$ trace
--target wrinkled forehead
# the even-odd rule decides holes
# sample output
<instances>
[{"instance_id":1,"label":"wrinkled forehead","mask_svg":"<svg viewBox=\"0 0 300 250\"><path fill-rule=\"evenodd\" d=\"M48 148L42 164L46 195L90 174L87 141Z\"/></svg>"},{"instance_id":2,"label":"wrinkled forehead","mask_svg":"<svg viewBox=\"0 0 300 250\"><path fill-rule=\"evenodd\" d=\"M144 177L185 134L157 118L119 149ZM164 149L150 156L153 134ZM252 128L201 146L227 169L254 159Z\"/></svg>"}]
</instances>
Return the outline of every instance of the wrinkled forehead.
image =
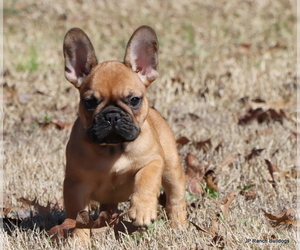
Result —
<instances>
[{"instance_id":1,"label":"wrinkled forehead","mask_svg":"<svg viewBox=\"0 0 300 250\"><path fill-rule=\"evenodd\" d=\"M131 93L134 95L141 95L145 93L146 88L137 75L132 70L122 63L117 61L106 61L108 62L103 62L97 65L93 70L82 87L82 92L92 92L100 94L101 96L122 97L130 94Z\"/></svg>"}]
</instances>

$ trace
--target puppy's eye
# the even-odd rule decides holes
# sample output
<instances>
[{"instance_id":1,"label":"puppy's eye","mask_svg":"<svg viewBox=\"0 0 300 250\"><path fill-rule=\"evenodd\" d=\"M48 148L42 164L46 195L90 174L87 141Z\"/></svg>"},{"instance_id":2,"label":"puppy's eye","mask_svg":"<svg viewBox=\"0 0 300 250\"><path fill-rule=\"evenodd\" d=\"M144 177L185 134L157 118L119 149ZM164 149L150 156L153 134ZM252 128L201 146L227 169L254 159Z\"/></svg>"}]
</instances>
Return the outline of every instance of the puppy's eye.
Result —
<instances>
[{"instance_id":1,"label":"puppy's eye","mask_svg":"<svg viewBox=\"0 0 300 250\"><path fill-rule=\"evenodd\" d=\"M138 108L141 103L142 99L141 97L132 97L129 102L130 106L133 108Z\"/></svg>"},{"instance_id":2,"label":"puppy's eye","mask_svg":"<svg viewBox=\"0 0 300 250\"><path fill-rule=\"evenodd\" d=\"M85 109L89 110L87 111L92 111L97 107L98 103L97 99L95 98L87 98L83 100L83 102Z\"/></svg>"}]
</instances>

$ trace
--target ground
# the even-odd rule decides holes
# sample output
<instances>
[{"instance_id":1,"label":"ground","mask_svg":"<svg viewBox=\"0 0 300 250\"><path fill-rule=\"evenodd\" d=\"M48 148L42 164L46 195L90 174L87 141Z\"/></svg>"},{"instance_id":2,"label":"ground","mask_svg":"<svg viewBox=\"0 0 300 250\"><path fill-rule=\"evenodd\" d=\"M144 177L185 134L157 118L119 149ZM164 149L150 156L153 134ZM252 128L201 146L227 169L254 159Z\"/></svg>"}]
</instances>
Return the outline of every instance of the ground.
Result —
<instances>
[{"instance_id":1,"label":"ground","mask_svg":"<svg viewBox=\"0 0 300 250\"><path fill-rule=\"evenodd\" d=\"M296 249L297 229L299 218L294 213L297 207L297 180L299 173L296 168L297 136L296 92L299 86L296 77L296 1L249 0L211 1L201 0L167 1L91 1L59 1L5 0L3 8L4 41L3 92L3 145L4 151L2 216L6 225L1 236L5 249L75 249L83 248L75 240L60 246L53 245L48 234L49 228L64 221L64 210L47 207L48 202L59 201L62 195L65 161L65 148L72 124L77 115L78 92L64 77L62 46L64 35L71 27L80 27L88 34L94 46L99 61L112 60L123 60L126 43L133 31L141 25L149 25L156 31L160 45L159 62L159 78L148 88L148 97L152 106L158 110L170 124L178 141L178 148L188 180L186 195L189 225L186 230L173 230L168 227L162 209L159 209L159 220L148 229L130 236L124 235L117 240L112 228L90 239L90 249L196 249L216 248L237 249ZM276 224L285 215L288 219ZM127 208L125 204L120 207L124 212Z\"/></svg>"}]
</instances>

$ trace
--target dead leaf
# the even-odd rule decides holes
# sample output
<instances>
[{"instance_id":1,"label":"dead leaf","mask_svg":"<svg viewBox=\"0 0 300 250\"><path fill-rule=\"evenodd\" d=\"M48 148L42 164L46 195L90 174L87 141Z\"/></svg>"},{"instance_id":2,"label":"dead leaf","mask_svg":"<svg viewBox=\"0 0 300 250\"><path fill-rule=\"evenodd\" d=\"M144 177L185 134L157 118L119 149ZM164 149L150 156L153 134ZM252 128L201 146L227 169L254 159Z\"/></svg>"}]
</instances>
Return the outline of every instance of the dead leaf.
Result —
<instances>
[{"instance_id":1,"label":"dead leaf","mask_svg":"<svg viewBox=\"0 0 300 250\"><path fill-rule=\"evenodd\" d=\"M245 152L244 155L246 161L248 161L257 156L260 156L260 153L266 149L264 148L260 149L254 148L252 150L248 151Z\"/></svg>"},{"instance_id":2,"label":"dead leaf","mask_svg":"<svg viewBox=\"0 0 300 250\"><path fill-rule=\"evenodd\" d=\"M212 218L210 227L207 228L203 227L203 228L196 224L192 221L189 221L190 223L196 227L196 229L205 233L212 236L216 236L218 233L219 229L219 225L217 221L218 217L216 215Z\"/></svg>"},{"instance_id":3,"label":"dead leaf","mask_svg":"<svg viewBox=\"0 0 300 250\"><path fill-rule=\"evenodd\" d=\"M250 107L245 115L239 118L238 124L240 125L244 125L254 120L257 120L259 124L260 123L274 121L279 121L281 124L283 121L283 119L287 119L286 115L285 110L295 105L295 103L290 101L286 101L282 99L276 102L267 102L264 100L257 98L259 99L252 100L250 104Z\"/></svg>"},{"instance_id":4,"label":"dead leaf","mask_svg":"<svg viewBox=\"0 0 300 250\"><path fill-rule=\"evenodd\" d=\"M124 212L119 214L117 213L111 214L107 211L103 211L99 214L98 218L94 221L86 210L81 210L77 215L76 220L71 219L67 218L62 224L54 227L50 229L49 233L52 239L58 241L63 240L61 239L66 239L71 236L78 237L81 243L86 246L91 235L97 235L105 233L106 231L105 229L101 230L96 230L102 228L106 228L109 226L117 225L120 221L121 217L127 212Z\"/></svg>"},{"instance_id":5,"label":"dead leaf","mask_svg":"<svg viewBox=\"0 0 300 250\"><path fill-rule=\"evenodd\" d=\"M213 200L213 202L219 206L225 218L225 219L229 221L230 220L229 215L229 208L234 199L235 199L236 191L232 191L227 195L228 196L224 198L222 203L218 202L217 200Z\"/></svg>"},{"instance_id":6,"label":"dead leaf","mask_svg":"<svg viewBox=\"0 0 300 250\"><path fill-rule=\"evenodd\" d=\"M281 111L287 109L296 105L296 102L294 101L287 100L289 101L287 101L281 98L279 100L274 102L274 101L267 102L267 101L260 99L256 99L252 100L251 104L250 104L252 108L256 109L258 108L262 108L264 111L273 110L278 114L280 114Z\"/></svg>"},{"instance_id":7,"label":"dead leaf","mask_svg":"<svg viewBox=\"0 0 300 250\"><path fill-rule=\"evenodd\" d=\"M218 217L216 215L212 218L210 227L206 228L205 227L201 227L195 223L191 221L189 221L197 230L202 232L211 237L211 241L213 244L208 245L210 246L214 246L219 245L222 249L225 245L225 241L223 236L218 235L219 227L219 225L217 221Z\"/></svg>"},{"instance_id":8,"label":"dead leaf","mask_svg":"<svg viewBox=\"0 0 300 250\"><path fill-rule=\"evenodd\" d=\"M245 200L248 201L248 200L252 200L256 199L257 195L256 191L252 190L249 190L243 191L244 190L240 191L240 194L244 196L245 196Z\"/></svg>"},{"instance_id":9,"label":"dead leaf","mask_svg":"<svg viewBox=\"0 0 300 250\"><path fill-rule=\"evenodd\" d=\"M37 198L36 198L32 201L23 197L22 197L18 199L16 199L20 202L26 207L29 208L27 207L33 206L37 209L38 213L43 214L47 214L51 212L50 203L49 201L47 204L47 206L43 206L41 205L37 202Z\"/></svg>"},{"instance_id":10,"label":"dead leaf","mask_svg":"<svg viewBox=\"0 0 300 250\"><path fill-rule=\"evenodd\" d=\"M192 153L188 153L187 157L185 159L187 167L186 170L187 184L189 192L193 194L194 195L200 196L205 192L200 184L200 183L204 181L204 177L207 166L200 165L197 159L196 160L196 155Z\"/></svg>"},{"instance_id":11,"label":"dead leaf","mask_svg":"<svg viewBox=\"0 0 300 250\"><path fill-rule=\"evenodd\" d=\"M181 145L185 145L189 143L190 141L187 137L183 136L181 137L180 138L176 140L177 144Z\"/></svg>"},{"instance_id":12,"label":"dead leaf","mask_svg":"<svg viewBox=\"0 0 300 250\"><path fill-rule=\"evenodd\" d=\"M204 152L205 153L209 151L212 146L211 139L207 139L209 140L200 141L196 143L196 147L199 149L202 149Z\"/></svg>"},{"instance_id":13,"label":"dead leaf","mask_svg":"<svg viewBox=\"0 0 300 250\"><path fill-rule=\"evenodd\" d=\"M266 212L266 211L262 209L262 212L263 210L265 216L272 221L273 221L272 226L277 226L280 224L291 224L294 226L298 227L300 226L300 222L296 221L295 221L291 218L294 217L295 213L294 209L290 208L291 209L284 209L280 211L275 212L274 214L270 214Z\"/></svg>"},{"instance_id":14,"label":"dead leaf","mask_svg":"<svg viewBox=\"0 0 300 250\"><path fill-rule=\"evenodd\" d=\"M209 246L217 247L216 246L219 248L224 248L226 243L226 241L224 237L219 235L216 235L212 240L213 244Z\"/></svg>"},{"instance_id":15,"label":"dead leaf","mask_svg":"<svg viewBox=\"0 0 300 250\"><path fill-rule=\"evenodd\" d=\"M252 45L251 43L241 43L239 44L238 45L238 52L242 54L248 53Z\"/></svg>"},{"instance_id":16,"label":"dead leaf","mask_svg":"<svg viewBox=\"0 0 300 250\"><path fill-rule=\"evenodd\" d=\"M58 121L50 121L48 122L40 122L38 123L40 127L44 129L50 127L48 126L54 125L57 129L62 130L70 127L74 124L72 123L66 123Z\"/></svg>"},{"instance_id":17,"label":"dead leaf","mask_svg":"<svg viewBox=\"0 0 300 250\"><path fill-rule=\"evenodd\" d=\"M127 234L131 235L132 234L140 230L140 227L136 226L129 222L128 221L120 220L120 222L114 226L115 237L118 238L120 235L120 233ZM95 232L93 228L92 230L92 233Z\"/></svg>"},{"instance_id":18,"label":"dead leaf","mask_svg":"<svg viewBox=\"0 0 300 250\"><path fill-rule=\"evenodd\" d=\"M217 164L216 171L217 171L221 170L220 169L225 167L229 165L237 160L237 156L235 156L230 154L228 155L227 155L223 161L218 165Z\"/></svg>"},{"instance_id":19,"label":"dead leaf","mask_svg":"<svg viewBox=\"0 0 300 250\"><path fill-rule=\"evenodd\" d=\"M81 210L83 211L78 212L76 219L76 228L92 228L94 226L95 222L91 217L87 211L85 210Z\"/></svg>"},{"instance_id":20,"label":"dead leaf","mask_svg":"<svg viewBox=\"0 0 300 250\"><path fill-rule=\"evenodd\" d=\"M172 82L177 82L183 85L184 87L185 84L184 79L185 78L181 76L179 72L178 74L173 77L171 77Z\"/></svg>"},{"instance_id":21,"label":"dead leaf","mask_svg":"<svg viewBox=\"0 0 300 250\"><path fill-rule=\"evenodd\" d=\"M189 118L190 118L194 121L198 120L199 118L200 120L200 116L194 113L188 113Z\"/></svg>"},{"instance_id":22,"label":"dead leaf","mask_svg":"<svg viewBox=\"0 0 300 250\"><path fill-rule=\"evenodd\" d=\"M62 198L58 199L59 200L55 199L50 202L50 205L51 209L55 210L56 211L62 211L64 208L64 199Z\"/></svg>"},{"instance_id":23,"label":"dead leaf","mask_svg":"<svg viewBox=\"0 0 300 250\"><path fill-rule=\"evenodd\" d=\"M224 143L220 142L215 148L214 150L218 152L221 148L223 145L222 144Z\"/></svg>"},{"instance_id":24,"label":"dead leaf","mask_svg":"<svg viewBox=\"0 0 300 250\"><path fill-rule=\"evenodd\" d=\"M203 177L205 172L206 166L200 165L197 159L195 154L193 153L188 153L185 159L185 161L187 166L186 170L186 174L188 178L193 178L197 176L197 177L201 179L199 179L200 181Z\"/></svg>"},{"instance_id":25,"label":"dead leaf","mask_svg":"<svg viewBox=\"0 0 300 250\"><path fill-rule=\"evenodd\" d=\"M188 181L188 189L191 194L199 196L203 195L204 191L201 185L200 186L200 182L196 179L198 178L193 178Z\"/></svg>"},{"instance_id":26,"label":"dead leaf","mask_svg":"<svg viewBox=\"0 0 300 250\"><path fill-rule=\"evenodd\" d=\"M257 120L261 121L263 120L262 118L265 114L265 113L261 108L257 109L253 109L252 108L248 109L246 114L238 119L238 125L244 125L251 122L252 121L257 119Z\"/></svg>"},{"instance_id":27,"label":"dead leaf","mask_svg":"<svg viewBox=\"0 0 300 250\"><path fill-rule=\"evenodd\" d=\"M188 221L194 226L195 226L195 228L199 231L201 231L207 234L211 234L208 230L199 226L192 221Z\"/></svg>"},{"instance_id":28,"label":"dead leaf","mask_svg":"<svg viewBox=\"0 0 300 250\"><path fill-rule=\"evenodd\" d=\"M275 182L274 176L274 172L280 172L278 168L272 164L269 160L265 159L264 159L268 167L269 172L272 178L272 181Z\"/></svg>"},{"instance_id":29,"label":"dead leaf","mask_svg":"<svg viewBox=\"0 0 300 250\"><path fill-rule=\"evenodd\" d=\"M68 123L57 121L55 122L51 122L54 124L57 129L62 130L70 127L73 126L73 121L72 123Z\"/></svg>"},{"instance_id":30,"label":"dead leaf","mask_svg":"<svg viewBox=\"0 0 300 250\"><path fill-rule=\"evenodd\" d=\"M214 171L212 170L208 171L205 174L205 179L207 187L213 189L214 191L218 191L218 188L216 184L215 185L216 176Z\"/></svg>"},{"instance_id":31,"label":"dead leaf","mask_svg":"<svg viewBox=\"0 0 300 250\"><path fill-rule=\"evenodd\" d=\"M52 240L59 241L62 239L65 239L69 237L70 235L70 231L68 230L75 228L76 224L76 220L67 218L64 222L60 225L55 226L50 229L49 234Z\"/></svg>"}]
</instances>

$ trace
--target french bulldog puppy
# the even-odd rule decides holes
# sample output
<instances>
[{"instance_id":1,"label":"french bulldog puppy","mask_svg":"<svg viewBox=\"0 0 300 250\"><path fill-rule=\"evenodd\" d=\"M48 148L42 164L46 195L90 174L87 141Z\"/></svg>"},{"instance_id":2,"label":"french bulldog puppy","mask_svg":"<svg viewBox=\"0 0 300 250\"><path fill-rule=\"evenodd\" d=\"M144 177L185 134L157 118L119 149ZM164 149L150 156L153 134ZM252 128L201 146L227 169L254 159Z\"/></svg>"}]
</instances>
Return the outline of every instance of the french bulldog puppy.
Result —
<instances>
[{"instance_id":1,"label":"french bulldog puppy","mask_svg":"<svg viewBox=\"0 0 300 250\"><path fill-rule=\"evenodd\" d=\"M74 124L66 151L66 169L63 190L67 218L75 219L78 212L85 209L91 199L100 202L102 210L107 209L116 210L119 202L130 200L129 218L138 226L147 226L156 219L157 215L158 196L162 185L166 194L166 212L172 227L184 226L186 220L185 187L185 176L179 158L173 133L167 123L156 110L149 107L146 92L147 87L158 77L158 44L155 32L149 26L141 26L134 32L127 45L124 62L114 61L106 61L98 64L92 43L86 34L80 28L73 28L67 32L64 40L63 49L65 61L65 78L79 90L80 97L78 117Z\"/></svg>"}]
</instances>

